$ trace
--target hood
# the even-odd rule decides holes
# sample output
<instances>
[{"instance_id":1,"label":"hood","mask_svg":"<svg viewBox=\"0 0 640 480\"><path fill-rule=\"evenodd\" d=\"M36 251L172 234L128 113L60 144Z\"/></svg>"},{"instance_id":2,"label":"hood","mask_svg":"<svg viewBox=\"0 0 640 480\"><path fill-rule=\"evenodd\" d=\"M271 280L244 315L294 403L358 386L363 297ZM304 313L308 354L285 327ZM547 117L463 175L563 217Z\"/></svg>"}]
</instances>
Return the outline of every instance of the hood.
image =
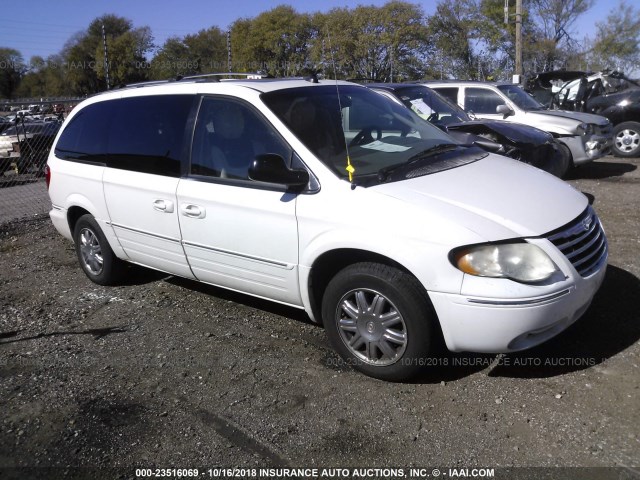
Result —
<instances>
[{"instance_id":1,"label":"hood","mask_svg":"<svg viewBox=\"0 0 640 480\"><path fill-rule=\"evenodd\" d=\"M480 119L467 122L457 122L446 125L447 130L457 130L477 134L482 133L486 129L504 137L515 144L530 145L537 146L552 140L553 136L549 133L532 126L511 122L487 119Z\"/></svg>"},{"instance_id":2,"label":"hood","mask_svg":"<svg viewBox=\"0 0 640 480\"><path fill-rule=\"evenodd\" d=\"M575 125L569 121L571 120L583 123L594 124L601 126L605 126L610 121L603 116L580 112L560 110L544 110L540 111L526 111L527 116L540 116L542 121L550 121L549 117L555 117L556 123L560 122L560 124L566 127L569 125ZM576 127L567 127L572 129Z\"/></svg>"},{"instance_id":3,"label":"hood","mask_svg":"<svg viewBox=\"0 0 640 480\"><path fill-rule=\"evenodd\" d=\"M568 184L541 170L501 156L491 154L479 161L446 171L402 181L378 185L369 189L380 194L392 197L406 203L408 208L415 207L425 212L441 214L447 220L456 222L488 241L493 241L521 237L538 237L569 223L585 210L588 204L587 198ZM423 218L418 210L415 218Z\"/></svg>"}]
</instances>

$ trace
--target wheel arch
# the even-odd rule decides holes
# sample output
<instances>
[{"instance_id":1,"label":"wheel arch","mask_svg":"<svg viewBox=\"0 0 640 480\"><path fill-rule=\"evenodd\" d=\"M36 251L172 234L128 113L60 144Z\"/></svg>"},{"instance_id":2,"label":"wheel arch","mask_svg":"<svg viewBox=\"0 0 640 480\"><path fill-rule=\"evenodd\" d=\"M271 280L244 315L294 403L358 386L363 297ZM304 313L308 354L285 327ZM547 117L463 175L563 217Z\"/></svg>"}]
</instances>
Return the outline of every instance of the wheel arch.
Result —
<instances>
[{"instance_id":1,"label":"wheel arch","mask_svg":"<svg viewBox=\"0 0 640 480\"><path fill-rule=\"evenodd\" d=\"M75 229L75 226L80 217L86 214L93 214L83 207L79 206L71 206L67 211L67 219L70 230L73 233Z\"/></svg>"},{"instance_id":2,"label":"wheel arch","mask_svg":"<svg viewBox=\"0 0 640 480\"><path fill-rule=\"evenodd\" d=\"M369 262L382 264L396 268L416 278L418 277L402 264L391 258L382 254L361 249L353 248L338 248L324 252L315 259L311 267L306 286L311 310L313 315L313 320L317 323L322 323L321 306L324 293L329 282L339 271L350 265L363 262ZM431 305L428 293L422 284L418 282L427 301Z\"/></svg>"}]
</instances>

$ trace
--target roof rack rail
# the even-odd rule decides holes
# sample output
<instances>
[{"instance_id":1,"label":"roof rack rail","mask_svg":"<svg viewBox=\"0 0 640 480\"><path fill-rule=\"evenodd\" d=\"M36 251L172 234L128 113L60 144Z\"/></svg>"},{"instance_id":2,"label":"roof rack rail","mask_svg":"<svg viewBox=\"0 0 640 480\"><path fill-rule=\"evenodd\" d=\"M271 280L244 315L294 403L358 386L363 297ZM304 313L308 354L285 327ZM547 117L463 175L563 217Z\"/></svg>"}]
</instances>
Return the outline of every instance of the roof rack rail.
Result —
<instances>
[{"instance_id":1,"label":"roof rack rail","mask_svg":"<svg viewBox=\"0 0 640 480\"><path fill-rule=\"evenodd\" d=\"M252 79L275 78L270 75L266 73L260 72L215 72L211 73L207 73L199 74L192 75L180 76L176 78L177 81L194 80L202 79L211 78L215 81L221 81L220 77L233 76L238 76L243 77L247 79Z\"/></svg>"},{"instance_id":2,"label":"roof rack rail","mask_svg":"<svg viewBox=\"0 0 640 480\"><path fill-rule=\"evenodd\" d=\"M221 81L219 77L232 76L239 76L248 79L256 79L275 78L269 74L261 72L215 72L213 73L208 73L189 75L184 76L180 75L169 79L161 80L154 80L125 84L121 84L112 88L114 89L143 87L183 81L198 81L196 80L211 78L215 81Z\"/></svg>"},{"instance_id":3,"label":"roof rack rail","mask_svg":"<svg viewBox=\"0 0 640 480\"><path fill-rule=\"evenodd\" d=\"M153 80L149 81L139 82L128 84L121 84L113 88L114 89L128 88L132 88L162 84L172 82L176 80L174 79L171 79L167 80Z\"/></svg>"}]
</instances>

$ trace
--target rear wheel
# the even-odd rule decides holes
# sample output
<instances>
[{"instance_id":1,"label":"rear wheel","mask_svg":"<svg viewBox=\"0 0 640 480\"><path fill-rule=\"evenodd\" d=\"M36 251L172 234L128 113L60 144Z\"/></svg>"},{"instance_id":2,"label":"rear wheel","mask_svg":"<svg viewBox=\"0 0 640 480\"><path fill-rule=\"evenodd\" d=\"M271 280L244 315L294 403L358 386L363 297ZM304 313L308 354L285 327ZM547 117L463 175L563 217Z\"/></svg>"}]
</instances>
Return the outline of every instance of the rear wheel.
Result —
<instances>
[{"instance_id":1,"label":"rear wheel","mask_svg":"<svg viewBox=\"0 0 640 480\"><path fill-rule=\"evenodd\" d=\"M426 295L418 281L411 275L394 267L373 263L359 263L347 267L341 271L329 282L323 298L322 315L327 336L335 349L347 363L368 376L385 380L398 381L409 379L420 371L425 358L431 349L435 316Z\"/></svg>"},{"instance_id":2,"label":"rear wheel","mask_svg":"<svg viewBox=\"0 0 640 480\"><path fill-rule=\"evenodd\" d=\"M123 276L125 265L123 261L116 257L98 224L93 216L89 214L85 214L78 219L74 229L74 239L76 251L80 265L87 276L94 282L101 285L112 285L118 282Z\"/></svg>"},{"instance_id":3,"label":"rear wheel","mask_svg":"<svg viewBox=\"0 0 640 480\"><path fill-rule=\"evenodd\" d=\"M640 123L636 122L623 122L614 127L614 133L613 152L616 156L623 157L636 157L640 156Z\"/></svg>"}]
</instances>

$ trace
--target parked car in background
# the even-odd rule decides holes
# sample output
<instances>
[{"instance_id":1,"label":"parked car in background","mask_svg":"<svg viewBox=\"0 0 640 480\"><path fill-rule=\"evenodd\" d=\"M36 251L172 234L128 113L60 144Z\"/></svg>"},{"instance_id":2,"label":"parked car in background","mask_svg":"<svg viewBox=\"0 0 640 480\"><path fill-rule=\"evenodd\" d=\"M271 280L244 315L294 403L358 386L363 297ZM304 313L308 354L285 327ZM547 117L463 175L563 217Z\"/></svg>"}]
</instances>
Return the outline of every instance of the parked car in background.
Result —
<instances>
[{"instance_id":1,"label":"parked car in background","mask_svg":"<svg viewBox=\"0 0 640 480\"><path fill-rule=\"evenodd\" d=\"M8 128L14 124L4 116L0 116L0 133L1 133Z\"/></svg>"},{"instance_id":2,"label":"parked car in background","mask_svg":"<svg viewBox=\"0 0 640 480\"><path fill-rule=\"evenodd\" d=\"M306 310L311 319L323 324L331 343L347 364L372 377L399 381L418 374L442 339L452 351L511 352L533 347L560 333L584 314L605 276L608 250L605 234L585 195L543 171L473 146L464 146L396 102L354 83L311 79L206 81L205 75L173 81L137 85L96 95L79 104L68 117L48 159L47 185L52 204L50 216L56 229L74 243L80 267L91 281L103 285L117 283L126 273L126 261Z\"/></svg>"},{"instance_id":3,"label":"parked car in background","mask_svg":"<svg viewBox=\"0 0 640 480\"><path fill-rule=\"evenodd\" d=\"M549 133L531 126L498 120L472 118L459 107L429 88L423 85L400 83L396 84L380 83L371 83L366 86L401 103L424 119L443 130L463 144L475 144L486 150L501 154L534 166L560 177L565 175L570 165L570 158Z\"/></svg>"},{"instance_id":4,"label":"parked car in background","mask_svg":"<svg viewBox=\"0 0 640 480\"><path fill-rule=\"evenodd\" d=\"M540 73L527 82L527 90L538 100L551 108L579 111L601 115L609 119L613 125L613 154L623 157L640 157L640 84L635 80L629 78L620 72L606 70L594 73L557 71Z\"/></svg>"},{"instance_id":5,"label":"parked car in background","mask_svg":"<svg viewBox=\"0 0 640 480\"><path fill-rule=\"evenodd\" d=\"M19 123L8 128L0 134L0 175L9 169L14 169L19 173L30 173L43 174L45 168L48 155L56 135L62 123L58 121L45 122L41 121L30 123Z\"/></svg>"},{"instance_id":6,"label":"parked car in background","mask_svg":"<svg viewBox=\"0 0 640 480\"><path fill-rule=\"evenodd\" d=\"M548 110L517 85L503 82L449 81L431 81L424 83L456 103L468 113L472 113L478 118L501 119L533 126L551 133L561 144L570 157L572 166L578 166L603 156L609 152L612 144L612 126L608 119L602 116L579 112Z\"/></svg>"}]
</instances>

